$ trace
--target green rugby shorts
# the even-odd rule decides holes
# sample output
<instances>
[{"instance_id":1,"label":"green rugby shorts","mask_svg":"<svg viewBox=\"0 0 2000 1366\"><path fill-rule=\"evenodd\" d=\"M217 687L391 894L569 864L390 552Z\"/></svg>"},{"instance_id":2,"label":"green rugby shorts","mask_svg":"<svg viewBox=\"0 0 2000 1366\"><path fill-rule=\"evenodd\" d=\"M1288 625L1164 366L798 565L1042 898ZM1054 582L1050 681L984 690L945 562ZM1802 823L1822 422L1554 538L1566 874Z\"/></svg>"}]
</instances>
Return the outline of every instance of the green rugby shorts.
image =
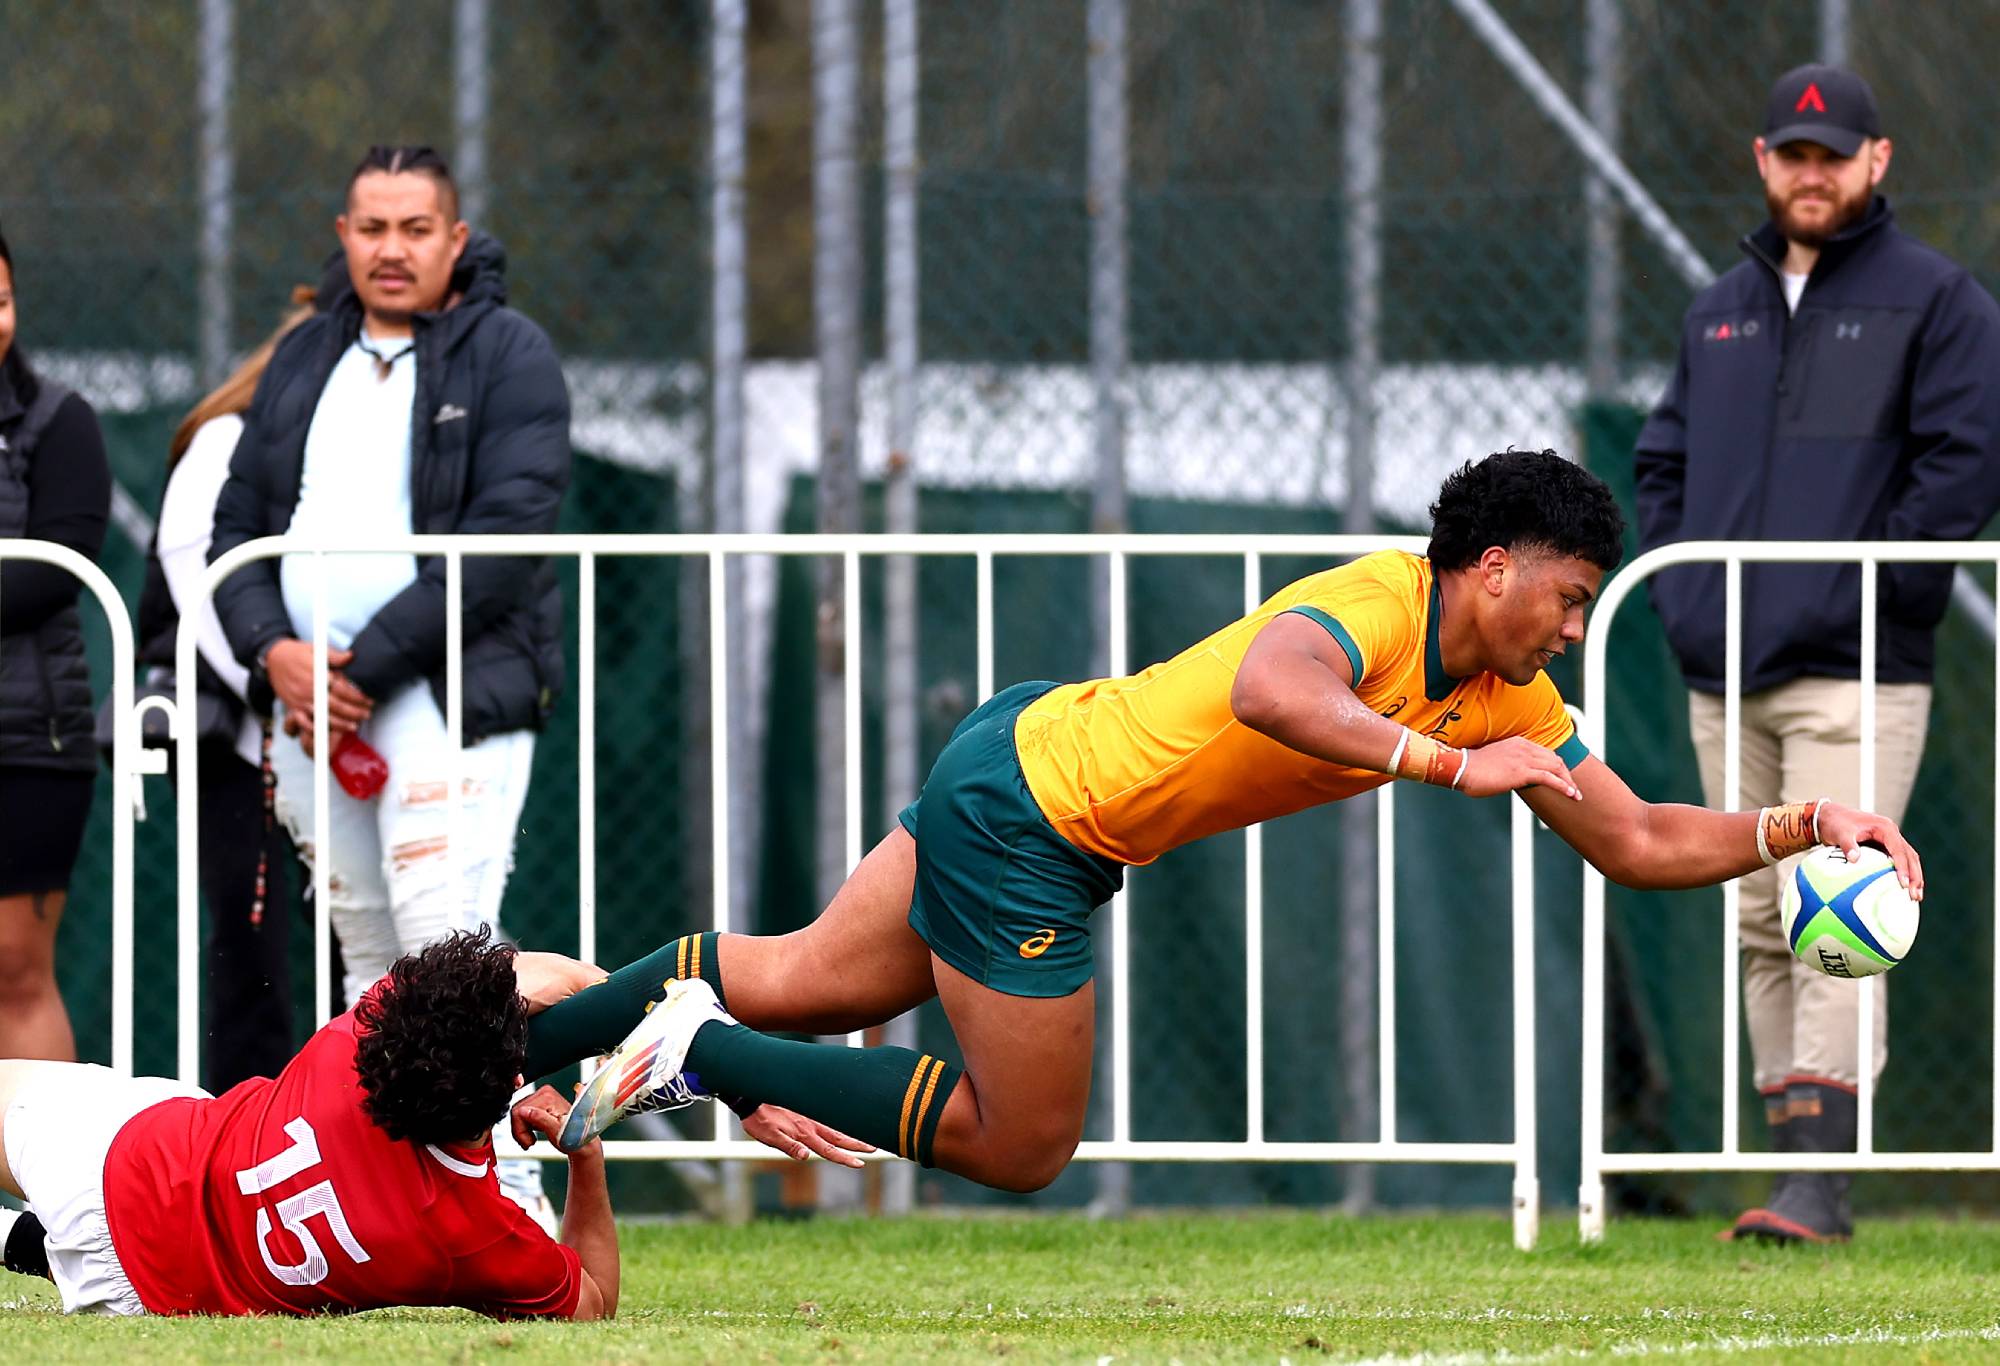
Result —
<instances>
[{"instance_id":1,"label":"green rugby shorts","mask_svg":"<svg viewBox=\"0 0 2000 1366\"><path fill-rule=\"evenodd\" d=\"M1052 827L1028 788L1015 747L1014 728L1021 711L1057 684L1034 680L1004 689L972 712L957 727L933 767L918 798L898 818L916 841L917 865L909 924L940 958L975 981L1007 995L1062 998L1082 988L1094 975L1089 916L1123 886L1124 864L1075 848Z\"/></svg>"}]
</instances>

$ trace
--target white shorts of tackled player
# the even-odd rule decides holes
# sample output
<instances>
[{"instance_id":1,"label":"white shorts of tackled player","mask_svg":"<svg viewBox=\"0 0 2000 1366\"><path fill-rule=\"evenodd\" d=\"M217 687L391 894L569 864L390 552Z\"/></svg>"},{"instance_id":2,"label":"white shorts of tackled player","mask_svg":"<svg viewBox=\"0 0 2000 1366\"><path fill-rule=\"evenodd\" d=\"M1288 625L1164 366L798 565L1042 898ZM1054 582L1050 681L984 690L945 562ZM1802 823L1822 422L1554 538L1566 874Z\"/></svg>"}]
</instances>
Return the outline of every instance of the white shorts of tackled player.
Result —
<instances>
[{"instance_id":1,"label":"white shorts of tackled player","mask_svg":"<svg viewBox=\"0 0 2000 1366\"><path fill-rule=\"evenodd\" d=\"M1905 958L1919 928L1919 909L1898 881L1893 864L1885 853L1864 845L1851 860L1837 847L1820 846L1804 854L1782 887L1781 925L1794 954L1810 966L1832 977L1860 978L1885 972Z\"/></svg>"}]
</instances>

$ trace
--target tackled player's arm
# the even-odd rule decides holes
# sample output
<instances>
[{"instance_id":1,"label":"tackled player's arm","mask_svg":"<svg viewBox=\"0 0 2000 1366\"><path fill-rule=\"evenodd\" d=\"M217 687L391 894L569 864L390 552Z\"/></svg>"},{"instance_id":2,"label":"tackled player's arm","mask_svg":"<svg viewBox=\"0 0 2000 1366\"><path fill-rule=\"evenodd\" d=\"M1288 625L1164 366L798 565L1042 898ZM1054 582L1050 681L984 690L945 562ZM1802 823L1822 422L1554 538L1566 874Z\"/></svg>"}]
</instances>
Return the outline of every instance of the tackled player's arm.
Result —
<instances>
[{"instance_id":1,"label":"tackled player's arm","mask_svg":"<svg viewBox=\"0 0 2000 1366\"><path fill-rule=\"evenodd\" d=\"M1664 890L1710 886L1763 867L1757 831L1765 811L1721 812L1695 805L1647 802L1637 796L1605 762L1592 755L1572 770L1583 799L1574 803L1545 788L1524 788L1520 794L1534 813L1609 880L1639 890ZM1798 814L1786 815L1786 808L1767 808L1777 825L1766 828L1766 845L1781 857L1816 843L1834 844L1851 854L1865 841L1881 844L1895 863L1901 883L1921 900L1923 881L1920 859L1895 824L1884 817L1827 801L1819 808L1815 832L1809 803Z\"/></svg>"},{"instance_id":2,"label":"tackled player's arm","mask_svg":"<svg viewBox=\"0 0 2000 1366\"><path fill-rule=\"evenodd\" d=\"M595 1140L569 1157L569 1179L562 1224L562 1242L576 1250L581 1264L582 1285L573 1318L583 1320L615 1317L618 1302L620 1267L616 1229L609 1196L601 1140Z\"/></svg>"},{"instance_id":3,"label":"tackled player's arm","mask_svg":"<svg viewBox=\"0 0 2000 1366\"><path fill-rule=\"evenodd\" d=\"M527 1003L527 1014L531 1016L606 978L608 974L600 967L552 952L520 950L516 953L514 961L518 992Z\"/></svg>"},{"instance_id":4,"label":"tackled player's arm","mask_svg":"<svg viewBox=\"0 0 2000 1366\"><path fill-rule=\"evenodd\" d=\"M572 1318L582 1320L615 1317L619 1293L619 1251L601 1141L595 1138L568 1156L569 1180L559 1241L577 1251L582 1284ZM539 1137L555 1143L570 1109L569 1102L552 1087L544 1084L512 1107L512 1134L524 1149Z\"/></svg>"}]
</instances>

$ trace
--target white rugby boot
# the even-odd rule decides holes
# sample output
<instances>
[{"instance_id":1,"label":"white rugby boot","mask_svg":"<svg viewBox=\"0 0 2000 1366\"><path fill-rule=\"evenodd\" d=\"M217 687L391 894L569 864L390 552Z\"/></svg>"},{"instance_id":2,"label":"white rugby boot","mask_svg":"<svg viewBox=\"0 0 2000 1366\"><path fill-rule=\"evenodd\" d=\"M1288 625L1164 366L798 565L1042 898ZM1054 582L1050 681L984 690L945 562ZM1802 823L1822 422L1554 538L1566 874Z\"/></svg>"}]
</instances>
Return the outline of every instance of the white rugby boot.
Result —
<instances>
[{"instance_id":1,"label":"white rugby boot","mask_svg":"<svg viewBox=\"0 0 2000 1366\"><path fill-rule=\"evenodd\" d=\"M630 1114L680 1108L711 1097L708 1092L697 1088L684 1074L685 1058L697 1030L712 1022L735 1024L706 982L697 978L667 982L664 996L606 1060L577 1097L556 1146L566 1151L574 1151Z\"/></svg>"}]
</instances>

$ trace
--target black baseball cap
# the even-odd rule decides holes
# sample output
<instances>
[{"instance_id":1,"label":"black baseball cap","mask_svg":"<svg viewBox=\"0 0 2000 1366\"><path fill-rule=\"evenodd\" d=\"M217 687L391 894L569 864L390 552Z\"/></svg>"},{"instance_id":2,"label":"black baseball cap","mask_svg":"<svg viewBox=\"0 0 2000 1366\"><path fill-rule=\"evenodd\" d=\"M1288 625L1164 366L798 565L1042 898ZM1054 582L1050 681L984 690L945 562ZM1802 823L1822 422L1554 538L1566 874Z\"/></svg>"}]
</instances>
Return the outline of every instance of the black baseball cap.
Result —
<instances>
[{"instance_id":1,"label":"black baseball cap","mask_svg":"<svg viewBox=\"0 0 2000 1366\"><path fill-rule=\"evenodd\" d=\"M1763 136L1766 147L1804 140L1821 145L1845 157L1855 154L1864 139L1882 137L1875 97L1867 82L1854 73L1832 65L1810 64L1795 68L1779 77L1770 90Z\"/></svg>"}]
</instances>

